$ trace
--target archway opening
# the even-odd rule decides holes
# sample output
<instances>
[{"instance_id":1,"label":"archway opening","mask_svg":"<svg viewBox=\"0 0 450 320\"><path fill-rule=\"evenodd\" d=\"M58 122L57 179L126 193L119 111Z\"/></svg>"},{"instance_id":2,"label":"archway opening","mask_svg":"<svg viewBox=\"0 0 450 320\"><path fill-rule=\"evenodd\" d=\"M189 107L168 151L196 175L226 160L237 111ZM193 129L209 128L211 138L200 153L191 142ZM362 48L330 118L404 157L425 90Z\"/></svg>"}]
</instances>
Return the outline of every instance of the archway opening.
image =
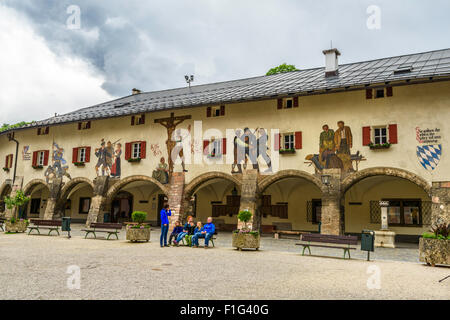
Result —
<instances>
[{"instance_id":1,"label":"archway opening","mask_svg":"<svg viewBox=\"0 0 450 320\"><path fill-rule=\"evenodd\" d=\"M4 214L6 210L6 206L4 200L4 198L10 195L12 190L11 185L6 183L2 190L0 196L0 215L2 215Z\"/></svg>"},{"instance_id":2,"label":"archway opening","mask_svg":"<svg viewBox=\"0 0 450 320\"><path fill-rule=\"evenodd\" d=\"M127 222L132 220L132 211L142 211L147 213L147 222L153 226L160 226L160 212L164 205L168 200L165 190L162 190L159 185L151 181L151 179L145 180L136 178L138 179L123 182L117 186L113 186L111 190L108 192L107 201L107 208L105 217L107 221L119 223Z\"/></svg>"},{"instance_id":3,"label":"archway opening","mask_svg":"<svg viewBox=\"0 0 450 320\"><path fill-rule=\"evenodd\" d=\"M72 223L85 223L87 219L91 204L93 196L93 189L90 183L84 182L78 182L70 187L70 190L64 190L61 196L62 206L63 206L62 211L64 216L71 217Z\"/></svg>"},{"instance_id":4,"label":"archway opening","mask_svg":"<svg viewBox=\"0 0 450 320\"><path fill-rule=\"evenodd\" d=\"M261 188L261 205L260 209L261 215L261 230L263 233L275 230L284 231L297 231L318 232L319 224L321 220L321 204L322 192L316 183L301 177L292 177L282 177Z\"/></svg>"},{"instance_id":5,"label":"archway opening","mask_svg":"<svg viewBox=\"0 0 450 320\"><path fill-rule=\"evenodd\" d=\"M388 214L389 229L395 232L397 236L397 241L410 242L417 242L419 237L423 232L428 230L431 222L431 200L429 194L425 191L423 187L407 179L394 176L380 175L376 175L366 177L356 182L344 191L341 210L343 210L345 219L344 228L346 234L360 234L362 229L379 230L381 227L381 212L380 201L389 201Z\"/></svg>"},{"instance_id":6,"label":"archway opening","mask_svg":"<svg viewBox=\"0 0 450 320\"><path fill-rule=\"evenodd\" d=\"M43 219L47 205L47 201L50 195L50 191L48 187L45 183L41 182L37 182L24 190L25 195L30 197L30 200L24 208L20 208L18 216L21 218L30 218Z\"/></svg>"}]
</instances>

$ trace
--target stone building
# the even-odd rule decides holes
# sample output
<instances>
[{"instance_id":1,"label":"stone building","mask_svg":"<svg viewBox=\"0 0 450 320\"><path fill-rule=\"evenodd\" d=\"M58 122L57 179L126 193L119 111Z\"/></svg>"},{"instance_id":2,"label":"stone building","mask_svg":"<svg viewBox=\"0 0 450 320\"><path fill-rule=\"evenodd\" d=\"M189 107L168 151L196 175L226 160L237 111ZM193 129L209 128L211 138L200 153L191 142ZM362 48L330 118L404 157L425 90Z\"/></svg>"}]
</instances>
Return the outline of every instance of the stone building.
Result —
<instances>
[{"instance_id":1,"label":"stone building","mask_svg":"<svg viewBox=\"0 0 450 320\"><path fill-rule=\"evenodd\" d=\"M362 229L380 229L380 200L389 200L389 225L400 237L415 238L441 218L449 222L450 180L450 158L446 156L445 146L450 136L450 127L444 123L450 118L450 49L340 65L338 49L324 51L326 66L281 74L153 92L142 92L136 89L129 96L32 123L0 134L0 155L5 161L4 169L0 171L0 199L20 188L31 197L30 203L20 213L22 217L47 219L69 216L78 222L107 221L128 221L133 210L147 211L150 222L158 226L158 212L166 200L176 213L172 219L183 219L190 214L203 221L209 216L213 216L220 230L236 229L238 210L248 209L254 212L252 228L265 230L274 225L279 229L317 231L321 221L321 232L327 234L360 233ZM247 150L247 165L234 159L239 150ZM11 215L0 202L0 213ZM250 135L243 136L244 128L249 128ZM267 143L260 128L265 128Z\"/></svg>"}]
</instances>

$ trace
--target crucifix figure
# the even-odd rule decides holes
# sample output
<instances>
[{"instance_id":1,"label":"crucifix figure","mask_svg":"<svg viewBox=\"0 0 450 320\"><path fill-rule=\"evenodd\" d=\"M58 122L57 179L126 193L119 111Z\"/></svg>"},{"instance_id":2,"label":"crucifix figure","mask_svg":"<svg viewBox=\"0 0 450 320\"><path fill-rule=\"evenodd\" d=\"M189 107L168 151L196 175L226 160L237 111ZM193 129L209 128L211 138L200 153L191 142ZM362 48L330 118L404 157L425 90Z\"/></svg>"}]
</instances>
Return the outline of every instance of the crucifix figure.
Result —
<instances>
[{"instance_id":1,"label":"crucifix figure","mask_svg":"<svg viewBox=\"0 0 450 320\"><path fill-rule=\"evenodd\" d=\"M172 151L175 146L178 142L172 140L172 136L177 126L181 123L186 120L191 119L191 115L183 116L174 116L174 113L171 113L170 117L166 118L156 119L153 122L158 123L167 128L168 139L166 140L166 144L168 152L169 176L171 176L173 171L174 166L174 162L171 156L172 155ZM184 157L182 147L178 155L183 159ZM186 171L184 167L184 161L183 164L183 171Z\"/></svg>"}]
</instances>

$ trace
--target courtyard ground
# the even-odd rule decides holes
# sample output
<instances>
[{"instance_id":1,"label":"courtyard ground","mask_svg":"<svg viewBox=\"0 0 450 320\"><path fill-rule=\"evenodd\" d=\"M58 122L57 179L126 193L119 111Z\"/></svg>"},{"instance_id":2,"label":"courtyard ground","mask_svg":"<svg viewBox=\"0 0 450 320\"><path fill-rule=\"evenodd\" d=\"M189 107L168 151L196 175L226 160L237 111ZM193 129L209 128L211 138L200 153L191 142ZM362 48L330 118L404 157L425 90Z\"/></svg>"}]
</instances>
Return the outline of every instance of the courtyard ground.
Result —
<instances>
[{"instance_id":1,"label":"courtyard ground","mask_svg":"<svg viewBox=\"0 0 450 320\"><path fill-rule=\"evenodd\" d=\"M263 236L261 251L237 251L231 247L231 233L219 234L215 249L177 247L163 249L159 247L159 229L152 230L151 242L135 244L124 241L125 229L121 232L119 241L96 239L83 239L80 230L82 225L73 225L72 239L68 239L65 232L60 236L47 236L0 233L0 299L247 299L450 299L450 279L438 282L450 274L450 267L428 267L418 262L418 245L403 245L398 249L378 249L371 255L372 261L365 261L367 254L358 250L352 252L352 260L342 260L342 250L318 248L312 248L313 256L301 256L300 247L295 245L298 240L277 240ZM81 274L80 289L67 288L68 266L79 266ZM379 271L379 281L376 277Z\"/></svg>"}]
</instances>

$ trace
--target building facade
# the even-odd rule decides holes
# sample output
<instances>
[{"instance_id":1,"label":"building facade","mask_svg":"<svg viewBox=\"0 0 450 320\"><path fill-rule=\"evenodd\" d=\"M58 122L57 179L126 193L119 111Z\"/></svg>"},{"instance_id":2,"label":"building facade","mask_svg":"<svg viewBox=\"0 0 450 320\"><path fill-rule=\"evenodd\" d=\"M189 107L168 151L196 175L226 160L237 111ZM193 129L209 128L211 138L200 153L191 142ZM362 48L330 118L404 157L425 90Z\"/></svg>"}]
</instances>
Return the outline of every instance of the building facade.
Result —
<instances>
[{"instance_id":1,"label":"building facade","mask_svg":"<svg viewBox=\"0 0 450 320\"><path fill-rule=\"evenodd\" d=\"M0 199L21 189L32 199L20 213L21 217L53 219L66 215L79 222L108 221L128 221L133 210L147 211L149 221L158 226L159 212L165 200L175 212L173 220L192 215L203 221L212 215L221 230L236 229L238 210L248 209L254 212L252 227L264 231L272 226L287 230L318 231L321 221L321 232L328 234L360 233L362 229L379 230L381 217L379 201L389 200L389 227L400 236L416 238L434 222L449 221L450 199L450 159L445 152L450 132L447 122L450 117L450 49L343 65L338 64L339 50L325 50L327 67L186 88L144 93L136 90L130 96L33 123L0 134L0 156L5 162L0 174ZM8 217L12 214L0 201L0 212Z\"/></svg>"}]
</instances>

